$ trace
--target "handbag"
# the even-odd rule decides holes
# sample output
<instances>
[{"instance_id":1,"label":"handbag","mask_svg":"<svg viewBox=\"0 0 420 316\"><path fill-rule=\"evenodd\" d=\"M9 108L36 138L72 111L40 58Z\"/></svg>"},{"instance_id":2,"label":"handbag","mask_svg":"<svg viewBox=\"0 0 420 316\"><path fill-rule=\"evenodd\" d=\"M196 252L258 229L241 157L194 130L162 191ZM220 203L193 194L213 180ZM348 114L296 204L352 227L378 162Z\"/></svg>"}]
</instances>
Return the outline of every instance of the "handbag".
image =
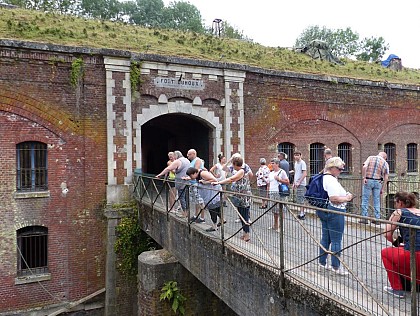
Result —
<instances>
[{"instance_id":1,"label":"handbag","mask_svg":"<svg viewBox=\"0 0 420 316\"><path fill-rule=\"evenodd\" d=\"M280 196L288 196L290 195L290 191L288 185L283 183L279 183L279 186L278 187ZM280 174L282 170L280 170L279 174L278 172L278 177L279 175Z\"/></svg>"}]
</instances>

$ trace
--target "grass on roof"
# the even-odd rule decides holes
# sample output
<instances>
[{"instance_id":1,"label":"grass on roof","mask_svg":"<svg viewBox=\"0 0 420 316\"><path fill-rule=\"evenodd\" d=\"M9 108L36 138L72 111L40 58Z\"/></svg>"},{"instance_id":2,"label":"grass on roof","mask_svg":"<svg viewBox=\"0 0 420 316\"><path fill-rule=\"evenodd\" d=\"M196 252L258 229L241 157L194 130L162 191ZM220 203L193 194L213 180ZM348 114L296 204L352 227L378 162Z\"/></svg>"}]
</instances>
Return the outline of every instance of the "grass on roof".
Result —
<instances>
[{"instance_id":1,"label":"grass on roof","mask_svg":"<svg viewBox=\"0 0 420 316\"><path fill-rule=\"evenodd\" d=\"M283 70L304 73L329 75L377 81L384 81L408 84L420 84L420 70L405 68L399 72L385 68L377 64L347 60L343 66L321 61L314 60L305 54L296 53L288 49L263 46L259 44L244 41L222 38L194 33L163 29L151 29L127 24L101 20L87 19L52 13L19 9L10 9L0 8L0 37L4 39L14 39L73 46L80 46L96 48L107 48L132 51L139 53L146 53L206 60L226 62L249 65L266 69Z\"/></svg>"}]
</instances>

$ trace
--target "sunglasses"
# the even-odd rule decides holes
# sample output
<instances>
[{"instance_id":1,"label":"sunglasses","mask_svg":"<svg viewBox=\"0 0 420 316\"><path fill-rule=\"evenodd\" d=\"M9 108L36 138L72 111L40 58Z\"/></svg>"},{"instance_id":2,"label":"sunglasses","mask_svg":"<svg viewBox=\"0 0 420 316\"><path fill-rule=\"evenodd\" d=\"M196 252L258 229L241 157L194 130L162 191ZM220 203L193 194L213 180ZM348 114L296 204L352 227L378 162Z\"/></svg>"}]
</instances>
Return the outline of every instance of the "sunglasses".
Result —
<instances>
[{"instance_id":1,"label":"sunglasses","mask_svg":"<svg viewBox=\"0 0 420 316\"><path fill-rule=\"evenodd\" d=\"M345 169L346 168L341 168L335 167L340 171L344 171Z\"/></svg>"}]
</instances>

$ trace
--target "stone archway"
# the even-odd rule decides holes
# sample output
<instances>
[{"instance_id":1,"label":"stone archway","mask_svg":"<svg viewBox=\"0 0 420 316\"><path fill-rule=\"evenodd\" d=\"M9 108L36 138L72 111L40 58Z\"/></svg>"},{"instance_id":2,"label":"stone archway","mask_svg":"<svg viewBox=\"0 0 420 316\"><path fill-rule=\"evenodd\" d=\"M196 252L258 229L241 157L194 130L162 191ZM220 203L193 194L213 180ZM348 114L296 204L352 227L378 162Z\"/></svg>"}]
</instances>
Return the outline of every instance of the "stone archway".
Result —
<instances>
[{"instance_id":1,"label":"stone archway","mask_svg":"<svg viewBox=\"0 0 420 316\"><path fill-rule=\"evenodd\" d=\"M215 113L202 106L196 106L191 103L186 103L182 101L176 101L155 105L151 105L147 108L143 109L141 114L137 114L137 119L134 123L135 135L134 139L135 149L134 158L136 162L136 168L143 169L145 165L143 160L148 158L144 155L149 153L143 153L143 148L147 148L142 143L142 127L156 118L167 115L171 115L170 117L175 120L177 114L185 123L185 120L195 121L195 126L199 127L200 124L204 126L201 130L201 135L203 135L206 128L208 129L208 144L212 144L207 157L213 158L217 152L221 151L223 143L221 135L222 127L219 117L215 116ZM206 161L207 166L211 165L214 161ZM161 119L161 123L167 124L166 119ZM190 145L186 141L185 146ZM167 145L163 146L167 151ZM174 121L174 128L176 125L176 121ZM157 169L154 165L152 169ZM194 117L186 118L189 116L193 116ZM166 127L160 126L164 129ZM164 157L166 158L166 152Z\"/></svg>"}]
</instances>

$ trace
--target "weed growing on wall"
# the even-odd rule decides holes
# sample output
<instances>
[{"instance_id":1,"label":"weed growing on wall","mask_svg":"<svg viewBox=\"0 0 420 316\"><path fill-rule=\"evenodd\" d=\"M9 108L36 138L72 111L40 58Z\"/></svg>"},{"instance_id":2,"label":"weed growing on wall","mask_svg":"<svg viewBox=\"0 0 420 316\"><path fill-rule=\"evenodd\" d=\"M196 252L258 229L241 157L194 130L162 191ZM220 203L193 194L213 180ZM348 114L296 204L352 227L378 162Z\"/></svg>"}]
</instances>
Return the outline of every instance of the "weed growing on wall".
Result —
<instances>
[{"instance_id":1,"label":"weed growing on wall","mask_svg":"<svg viewBox=\"0 0 420 316\"><path fill-rule=\"evenodd\" d=\"M172 309L176 315L177 314L185 315L185 309L184 304L186 300L186 296L185 298L181 293L176 281L169 281L164 284L164 285L161 290L160 301L164 300L168 300L172 305Z\"/></svg>"},{"instance_id":2,"label":"weed growing on wall","mask_svg":"<svg viewBox=\"0 0 420 316\"><path fill-rule=\"evenodd\" d=\"M84 63L82 58L75 58L77 59L73 60L71 67L70 80L71 86L76 89L78 87L83 76L84 71L83 68Z\"/></svg>"},{"instance_id":3,"label":"weed growing on wall","mask_svg":"<svg viewBox=\"0 0 420 316\"><path fill-rule=\"evenodd\" d=\"M132 93L135 92L141 83L141 77L140 79L141 71L141 63L139 62L132 62L130 66L130 77L131 89Z\"/></svg>"}]
</instances>

